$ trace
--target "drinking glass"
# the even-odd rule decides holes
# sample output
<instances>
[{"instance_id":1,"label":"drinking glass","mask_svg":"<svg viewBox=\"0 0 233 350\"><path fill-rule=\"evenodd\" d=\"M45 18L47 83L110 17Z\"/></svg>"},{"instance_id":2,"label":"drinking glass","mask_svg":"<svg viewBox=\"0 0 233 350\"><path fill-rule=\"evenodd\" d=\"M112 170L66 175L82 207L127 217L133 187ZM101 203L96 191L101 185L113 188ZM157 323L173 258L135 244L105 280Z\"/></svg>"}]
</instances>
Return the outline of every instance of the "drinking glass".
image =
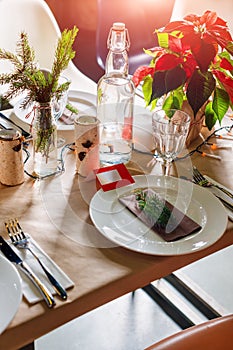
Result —
<instances>
[{"instance_id":1,"label":"drinking glass","mask_svg":"<svg viewBox=\"0 0 233 350\"><path fill-rule=\"evenodd\" d=\"M187 135L189 130L190 120L190 116L186 113L180 110L171 109L166 111L160 110L155 111L152 115L152 121L153 137L155 145L155 156L161 159L163 163L164 175L169 175L169 172L171 163L182 150L184 148Z\"/></svg>"}]
</instances>

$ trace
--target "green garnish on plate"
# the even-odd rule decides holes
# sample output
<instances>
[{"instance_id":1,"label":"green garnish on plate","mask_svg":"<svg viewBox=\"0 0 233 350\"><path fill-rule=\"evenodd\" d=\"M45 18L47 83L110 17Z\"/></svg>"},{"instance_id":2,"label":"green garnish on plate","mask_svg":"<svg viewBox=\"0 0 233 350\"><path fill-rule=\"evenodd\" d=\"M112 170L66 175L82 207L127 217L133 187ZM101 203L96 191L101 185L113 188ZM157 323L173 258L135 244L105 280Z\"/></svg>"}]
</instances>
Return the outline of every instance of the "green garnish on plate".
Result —
<instances>
[{"instance_id":1,"label":"green garnish on plate","mask_svg":"<svg viewBox=\"0 0 233 350\"><path fill-rule=\"evenodd\" d=\"M139 207L139 209L143 211L143 212L153 225L157 225L155 226L165 229L169 221L169 224L175 224L176 220L175 216L174 216L169 208L165 205L165 201L163 200L157 195L153 192L148 192L142 189L137 189L135 192L135 197Z\"/></svg>"}]
</instances>

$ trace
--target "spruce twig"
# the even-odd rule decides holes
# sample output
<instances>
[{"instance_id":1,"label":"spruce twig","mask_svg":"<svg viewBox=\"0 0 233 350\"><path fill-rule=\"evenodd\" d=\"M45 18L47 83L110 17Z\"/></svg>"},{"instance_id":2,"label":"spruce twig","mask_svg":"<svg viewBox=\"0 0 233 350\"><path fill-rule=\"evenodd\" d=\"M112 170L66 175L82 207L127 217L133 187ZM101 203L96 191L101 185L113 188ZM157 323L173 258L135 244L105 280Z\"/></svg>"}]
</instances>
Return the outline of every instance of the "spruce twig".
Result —
<instances>
[{"instance_id":1,"label":"spruce twig","mask_svg":"<svg viewBox=\"0 0 233 350\"><path fill-rule=\"evenodd\" d=\"M175 222L175 218L170 209L165 205L164 201L159 198L160 197L155 194L148 194L146 191L139 189L135 192L136 198L139 207L144 213L150 221L152 225L154 225L160 228L165 229L167 225L169 220L172 220L172 222Z\"/></svg>"},{"instance_id":2,"label":"spruce twig","mask_svg":"<svg viewBox=\"0 0 233 350\"><path fill-rule=\"evenodd\" d=\"M75 56L75 51L73 51L72 47L78 31L77 27L75 26L70 30L65 29L58 40L51 72L44 72L39 68L35 58L34 48L30 47L27 33L23 32L21 33L20 38L16 45L16 52L15 54L3 49L0 49L0 59L8 61L12 63L14 67L13 72L0 74L0 84L3 85L8 84L9 86L8 90L4 95L8 100L24 92L28 93L22 105L24 108L29 104L35 101L42 103L49 102L54 97L58 100L62 93L68 89L70 82L59 85L58 82L60 75L64 69L66 69L69 63Z\"/></svg>"}]
</instances>

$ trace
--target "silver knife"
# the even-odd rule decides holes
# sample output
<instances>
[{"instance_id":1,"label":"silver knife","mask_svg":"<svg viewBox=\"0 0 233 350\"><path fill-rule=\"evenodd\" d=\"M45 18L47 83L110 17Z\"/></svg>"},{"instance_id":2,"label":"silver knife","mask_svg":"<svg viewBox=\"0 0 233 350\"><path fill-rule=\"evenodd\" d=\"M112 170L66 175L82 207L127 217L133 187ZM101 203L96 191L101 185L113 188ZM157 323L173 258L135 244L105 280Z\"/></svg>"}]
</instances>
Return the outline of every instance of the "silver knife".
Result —
<instances>
[{"instance_id":1,"label":"silver knife","mask_svg":"<svg viewBox=\"0 0 233 350\"><path fill-rule=\"evenodd\" d=\"M216 194L215 195L229 210L233 211L233 205L232 205L221 197Z\"/></svg>"},{"instance_id":2,"label":"silver knife","mask_svg":"<svg viewBox=\"0 0 233 350\"><path fill-rule=\"evenodd\" d=\"M28 132L26 131L18 125L12 120L6 116L1 112L0 113L0 122L2 127L6 129L11 128L15 129L15 128L24 136L26 140L30 140L32 137L32 135Z\"/></svg>"},{"instance_id":3,"label":"silver knife","mask_svg":"<svg viewBox=\"0 0 233 350\"><path fill-rule=\"evenodd\" d=\"M20 270L26 274L26 275L33 283L37 288L45 301L48 307L51 308L55 305L55 301L51 293L47 288L41 281L34 273L31 269L14 251L11 247L4 239L1 235L0 237L0 249L7 259L9 260L17 266Z\"/></svg>"}]
</instances>

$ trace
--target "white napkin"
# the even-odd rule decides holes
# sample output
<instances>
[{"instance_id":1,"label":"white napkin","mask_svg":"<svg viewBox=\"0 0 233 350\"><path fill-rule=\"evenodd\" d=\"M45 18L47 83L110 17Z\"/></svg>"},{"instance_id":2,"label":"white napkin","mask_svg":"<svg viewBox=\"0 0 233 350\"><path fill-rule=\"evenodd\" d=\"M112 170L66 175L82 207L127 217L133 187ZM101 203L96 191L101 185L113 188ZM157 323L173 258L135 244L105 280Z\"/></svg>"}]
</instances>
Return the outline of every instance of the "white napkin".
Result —
<instances>
[{"instance_id":1,"label":"white napkin","mask_svg":"<svg viewBox=\"0 0 233 350\"><path fill-rule=\"evenodd\" d=\"M30 247L37 255L49 271L64 288L66 289L74 286L74 283L59 267L42 249L27 233L27 237L30 237ZM29 250L25 249L20 249L16 247L10 242L8 241L18 256L20 256L22 260L26 262L36 275L46 286L54 296L56 293L48 279L46 275L37 261L33 256ZM19 272L22 278L22 288L23 294L27 301L31 304L37 303L39 301L43 300L42 296L34 285L30 280L24 273L19 270Z\"/></svg>"},{"instance_id":2,"label":"white napkin","mask_svg":"<svg viewBox=\"0 0 233 350\"><path fill-rule=\"evenodd\" d=\"M224 200L230 204L233 205L233 199L232 199L219 189L213 186L212 187L208 187L208 191L209 190L215 195ZM217 185L222 187L229 191L229 192L233 194L233 191L227 188L213 179L205 175L205 178L210 182ZM227 214L230 220L233 221L233 211L232 211L225 206Z\"/></svg>"}]
</instances>

